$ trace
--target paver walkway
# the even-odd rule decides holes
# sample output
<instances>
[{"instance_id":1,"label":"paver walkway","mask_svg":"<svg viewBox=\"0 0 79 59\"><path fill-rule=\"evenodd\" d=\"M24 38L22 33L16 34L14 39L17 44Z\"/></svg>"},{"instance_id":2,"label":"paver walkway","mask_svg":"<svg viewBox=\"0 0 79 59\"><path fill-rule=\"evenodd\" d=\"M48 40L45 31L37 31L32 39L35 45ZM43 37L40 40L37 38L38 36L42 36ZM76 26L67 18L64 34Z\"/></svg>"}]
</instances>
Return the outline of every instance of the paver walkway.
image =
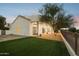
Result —
<instances>
[{"instance_id":1,"label":"paver walkway","mask_svg":"<svg viewBox=\"0 0 79 59\"><path fill-rule=\"evenodd\" d=\"M0 42L5 41L17 39L26 37L27 36L17 35L0 35Z\"/></svg>"}]
</instances>

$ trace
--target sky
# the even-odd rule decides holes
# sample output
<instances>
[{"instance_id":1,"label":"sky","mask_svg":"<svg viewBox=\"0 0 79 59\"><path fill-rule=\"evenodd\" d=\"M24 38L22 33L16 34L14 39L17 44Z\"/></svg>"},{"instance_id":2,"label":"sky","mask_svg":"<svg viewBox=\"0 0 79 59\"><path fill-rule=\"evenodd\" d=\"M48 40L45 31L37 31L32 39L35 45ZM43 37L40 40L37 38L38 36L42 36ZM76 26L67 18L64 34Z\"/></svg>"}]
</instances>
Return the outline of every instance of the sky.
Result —
<instances>
[{"instance_id":1,"label":"sky","mask_svg":"<svg viewBox=\"0 0 79 59\"><path fill-rule=\"evenodd\" d=\"M0 15L4 16L5 18L6 16L6 20L8 23L12 23L18 15L29 16L34 15L38 15L39 13L40 8L41 9L44 4L45 3L24 3L26 4L22 3L17 4L19 3L0 3ZM67 13L68 13L74 16L79 16L79 4L75 3L74 4L72 3L69 4L67 3L63 5L63 7Z\"/></svg>"}]
</instances>

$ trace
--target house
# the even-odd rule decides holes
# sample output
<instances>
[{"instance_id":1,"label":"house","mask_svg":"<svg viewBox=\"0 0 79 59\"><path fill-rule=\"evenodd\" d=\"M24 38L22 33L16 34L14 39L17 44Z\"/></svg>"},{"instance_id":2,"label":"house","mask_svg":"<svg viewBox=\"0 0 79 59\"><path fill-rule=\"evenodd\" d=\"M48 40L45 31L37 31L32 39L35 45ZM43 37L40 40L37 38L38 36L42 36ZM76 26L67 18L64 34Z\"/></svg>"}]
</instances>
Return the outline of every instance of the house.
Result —
<instances>
[{"instance_id":1,"label":"house","mask_svg":"<svg viewBox=\"0 0 79 59\"><path fill-rule=\"evenodd\" d=\"M74 18L74 22L73 20L74 24L72 26L76 28L77 29L79 29L79 16L75 16Z\"/></svg>"},{"instance_id":2,"label":"house","mask_svg":"<svg viewBox=\"0 0 79 59\"><path fill-rule=\"evenodd\" d=\"M7 23L6 23L2 31L0 28L0 35L6 35L6 32L8 35L9 29L9 25L11 24Z\"/></svg>"},{"instance_id":3,"label":"house","mask_svg":"<svg viewBox=\"0 0 79 59\"><path fill-rule=\"evenodd\" d=\"M49 24L43 23L39 21L39 16L22 16L20 15L16 17L16 18L10 26L10 29L8 33L9 34L23 35L29 36L38 35L45 34L49 34L54 32L52 28Z\"/></svg>"}]
</instances>

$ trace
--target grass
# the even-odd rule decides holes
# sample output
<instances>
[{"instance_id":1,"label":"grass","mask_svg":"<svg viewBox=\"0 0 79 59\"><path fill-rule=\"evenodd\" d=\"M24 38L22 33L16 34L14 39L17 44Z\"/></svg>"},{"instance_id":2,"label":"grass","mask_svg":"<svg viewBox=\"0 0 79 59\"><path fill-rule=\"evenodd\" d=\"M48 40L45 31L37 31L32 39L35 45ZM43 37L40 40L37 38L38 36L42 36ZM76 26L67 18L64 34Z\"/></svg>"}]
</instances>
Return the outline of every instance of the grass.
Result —
<instances>
[{"instance_id":1,"label":"grass","mask_svg":"<svg viewBox=\"0 0 79 59\"><path fill-rule=\"evenodd\" d=\"M26 37L28 38L23 38L16 40L7 41L3 42L0 42L0 55L6 55L19 56L64 56L69 55L69 54L63 42L51 40L47 40L33 37ZM7 53L9 54L6 54Z\"/></svg>"}]
</instances>

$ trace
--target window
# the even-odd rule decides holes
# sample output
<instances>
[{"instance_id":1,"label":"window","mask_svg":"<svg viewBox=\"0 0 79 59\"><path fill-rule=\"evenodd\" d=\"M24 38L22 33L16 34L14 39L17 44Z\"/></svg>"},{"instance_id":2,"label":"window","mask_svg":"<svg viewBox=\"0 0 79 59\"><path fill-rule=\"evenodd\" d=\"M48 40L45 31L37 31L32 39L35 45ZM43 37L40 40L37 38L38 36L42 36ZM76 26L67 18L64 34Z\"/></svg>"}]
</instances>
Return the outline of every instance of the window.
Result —
<instances>
[{"instance_id":1,"label":"window","mask_svg":"<svg viewBox=\"0 0 79 59\"><path fill-rule=\"evenodd\" d=\"M33 27L33 35L37 35L37 27Z\"/></svg>"},{"instance_id":2,"label":"window","mask_svg":"<svg viewBox=\"0 0 79 59\"><path fill-rule=\"evenodd\" d=\"M42 29L42 33L45 33L45 29L43 27Z\"/></svg>"}]
</instances>

